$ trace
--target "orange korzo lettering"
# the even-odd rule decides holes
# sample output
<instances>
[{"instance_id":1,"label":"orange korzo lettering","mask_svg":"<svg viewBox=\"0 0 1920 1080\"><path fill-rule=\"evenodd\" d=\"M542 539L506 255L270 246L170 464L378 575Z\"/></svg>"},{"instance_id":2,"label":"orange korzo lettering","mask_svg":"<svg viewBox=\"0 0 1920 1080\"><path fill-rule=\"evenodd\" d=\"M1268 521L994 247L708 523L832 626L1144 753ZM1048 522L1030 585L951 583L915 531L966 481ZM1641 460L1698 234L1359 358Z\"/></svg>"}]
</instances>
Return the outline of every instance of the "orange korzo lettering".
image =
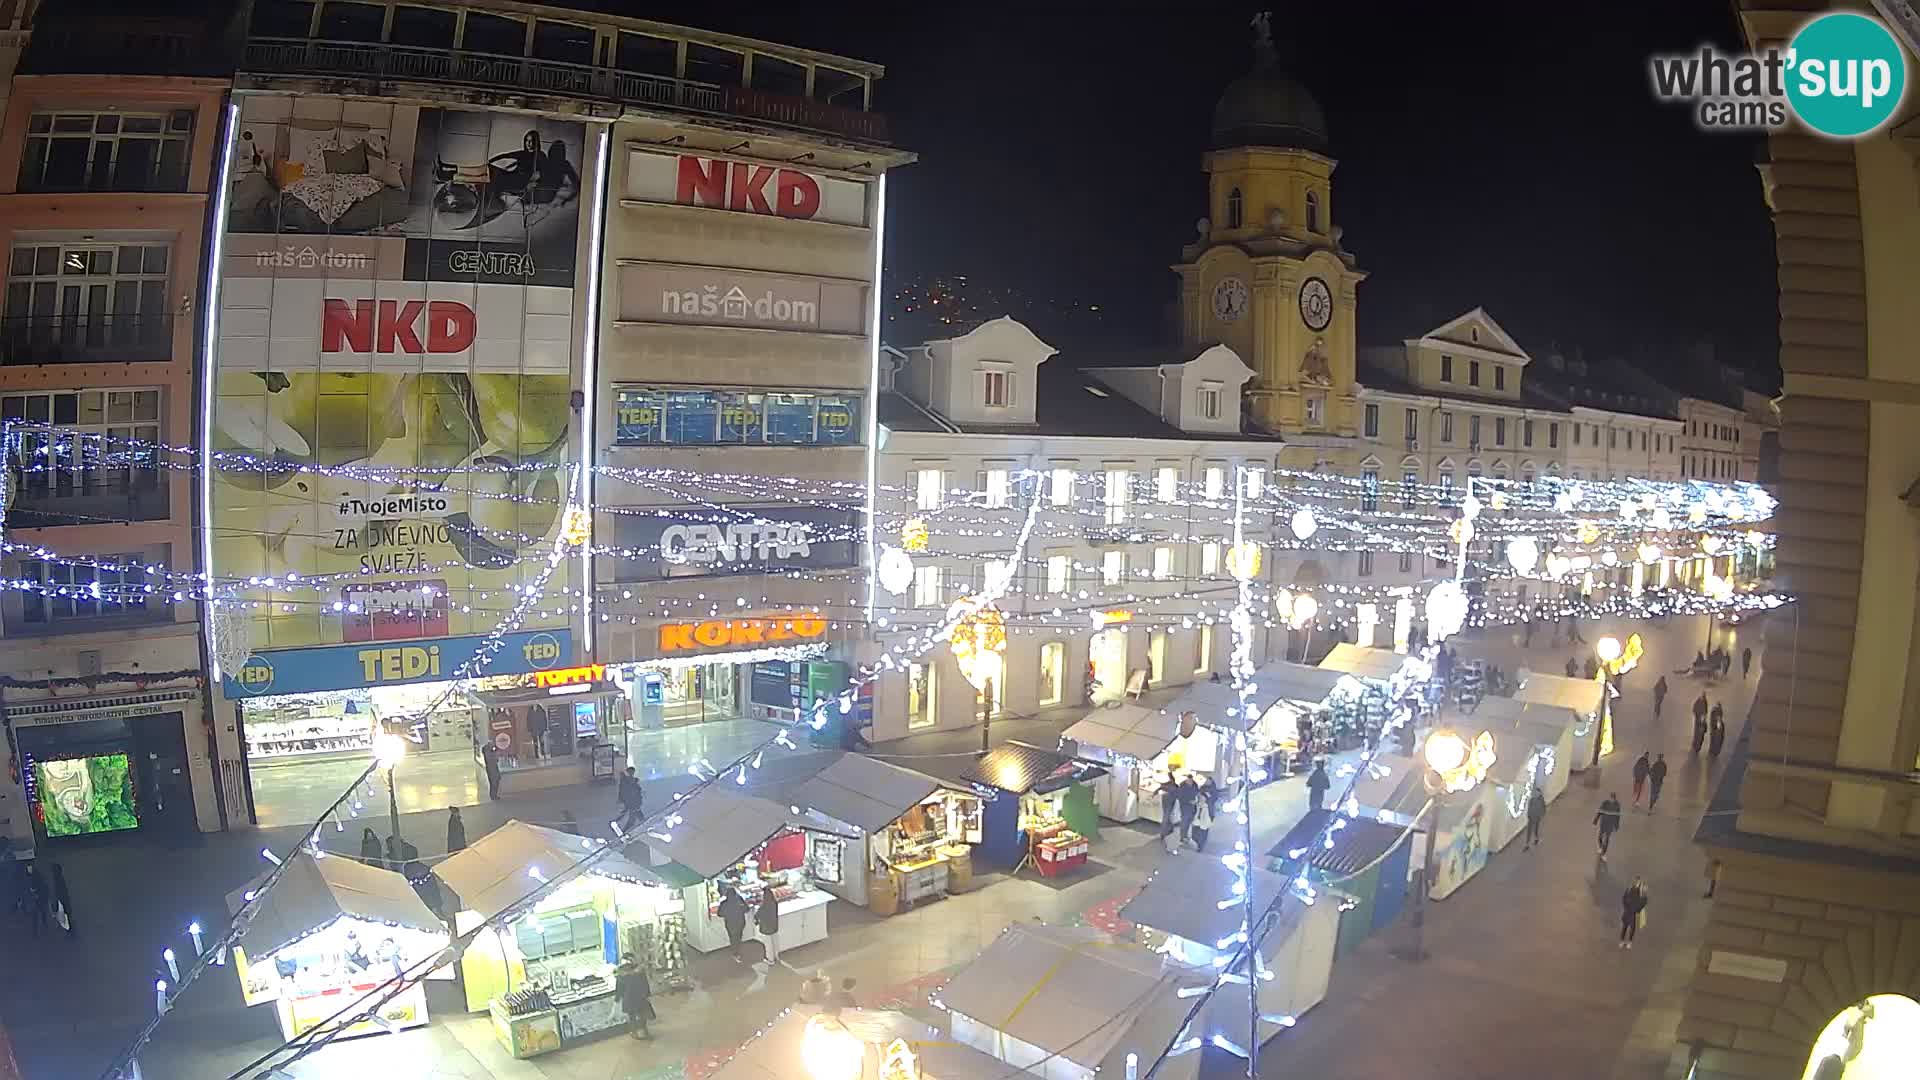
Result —
<instances>
[{"instance_id":1,"label":"orange korzo lettering","mask_svg":"<svg viewBox=\"0 0 1920 1080\"><path fill-rule=\"evenodd\" d=\"M758 645L770 642L822 637L829 627L824 618L804 616L788 620L754 619L664 624L660 627L659 646L662 652L686 651L701 647L715 648L728 646Z\"/></svg>"}]
</instances>

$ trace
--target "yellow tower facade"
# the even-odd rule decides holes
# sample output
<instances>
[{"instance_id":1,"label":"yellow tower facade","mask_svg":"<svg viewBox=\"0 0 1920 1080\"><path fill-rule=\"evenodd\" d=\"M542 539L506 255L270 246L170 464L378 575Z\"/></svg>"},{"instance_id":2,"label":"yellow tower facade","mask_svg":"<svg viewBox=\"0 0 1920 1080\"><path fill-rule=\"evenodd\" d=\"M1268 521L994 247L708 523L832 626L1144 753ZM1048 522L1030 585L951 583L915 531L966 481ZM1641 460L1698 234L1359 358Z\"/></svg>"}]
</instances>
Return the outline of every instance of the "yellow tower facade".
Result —
<instances>
[{"instance_id":1,"label":"yellow tower facade","mask_svg":"<svg viewBox=\"0 0 1920 1080\"><path fill-rule=\"evenodd\" d=\"M1183 337L1189 349L1219 343L1233 348L1257 374L1249 390L1249 417L1256 428L1287 436L1298 466L1343 465L1360 420L1355 383L1357 285L1365 276L1341 245L1341 229L1334 223L1330 184L1336 163L1328 154L1325 118L1313 96L1280 69L1263 20L1255 20L1255 67L1227 88L1214 110L1211 148L1202 161L1209 178L1208 210L1175 270L1180 276Z\"/></svg>"}]
</instances>

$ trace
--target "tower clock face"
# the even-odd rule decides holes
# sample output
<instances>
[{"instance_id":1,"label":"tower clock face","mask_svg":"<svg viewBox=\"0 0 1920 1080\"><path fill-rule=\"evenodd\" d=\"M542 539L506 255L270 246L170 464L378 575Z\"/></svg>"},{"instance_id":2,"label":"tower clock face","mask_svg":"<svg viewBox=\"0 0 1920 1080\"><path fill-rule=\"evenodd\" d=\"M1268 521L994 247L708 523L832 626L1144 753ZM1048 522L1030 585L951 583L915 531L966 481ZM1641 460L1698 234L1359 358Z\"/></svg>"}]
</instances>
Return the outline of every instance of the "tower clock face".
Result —
<instances>
[{"instance_id":1,"label":"tower clock face","mask_svg":"<svg viewBox=\"0 0 1920 1080\"><path fill-rule=\"evenodd\" d=\"M1333 304L1330 289L1323 279L1314 276L1303 283L1299 292L1299 310L1304 323L1311 331L1318 332L1325 330L1331 321Z\"/></svg>"},{"instance_id":2,"label":"tower clock face","mask_svg":"<svg viewBox=\"0 0 1920 1080\"><path fill-rule=\"evenodd\" d=\"M1212 309L1217 319L1224 322L1234 322L1246 312L1249 294L1245 283L1236 277L1223 278L1216 286L1212 295Z\"/></svg>"}]
</instances>

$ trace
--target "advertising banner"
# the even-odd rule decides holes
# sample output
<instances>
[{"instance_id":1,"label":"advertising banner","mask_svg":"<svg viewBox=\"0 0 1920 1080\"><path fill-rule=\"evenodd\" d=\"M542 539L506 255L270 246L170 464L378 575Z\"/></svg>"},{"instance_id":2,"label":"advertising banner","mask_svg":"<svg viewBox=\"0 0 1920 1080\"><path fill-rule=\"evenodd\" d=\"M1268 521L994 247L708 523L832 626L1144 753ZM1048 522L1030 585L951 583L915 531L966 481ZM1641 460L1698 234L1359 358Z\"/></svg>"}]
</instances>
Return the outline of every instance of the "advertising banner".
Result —
<instances>
[{"instance_id":1,"label":"advertising banner","mask_svg":"<svg viewBox=\"0 0 1920 1080\"><path fill-rule=\"evenodd\" d=\"M736 521L681 520L671 516L654 517L628 513L611 515L614 545L633 553L613 564L615 581L637 581L732 574L844 568L860 565L856 542L861 514L856 511L786 506L761 508L734 506L741 516Z\"/></svg>"},{"instance_id":2,"label":"advertising banner","mask_svg":"<svg viewBox=\"0 0 1920 1080\"><path fill-rule=\"evenodd\" d=\"M782 275L723 268L631 263L620 267L620 305L618 317L621 321L853 334L865 333L867 284L855 281Z\"/></svg>"},{"instance_id":3,"label":"advertising banner","mask_svg":"<svg viewBox=\"0 0 1920 1080\"><path fill-rule=\"evenodd\" d=\"M485 635L469 635L394 645L349 645L257 651L237 671L224 676L226 694L233 699L448 680L477 655L487 639ZM532 673L562 667L572 654L571 631L562 629L549 631L529 631L506 634L485 670L488 676Z\"/></svg>"},{"instance_id":4,"label":"advertising banner","mask_svg":"<svg viewBox=\"0 0 1920 1080\"><path fill-rule=\"evenodd\" d=\"M625 196L630 200L701 207L737 212L866 227L867 223L867 184L860 181L805 171L785 166L686 154L674 154L634 148L629 154Z\"/></svg>"},{"instance_id":5,"label":"advertising banner","mask_svg":"<svg viewBox=\"0 0 1920 1080\"><path fill-rule=\"evenodd\" d=\"M581 124L525 116L330 98L247 94L240 101L222 266L213 436L215 449L259 461L259 468L220 467L213 481L213 574L219 578L301 578L320 587L257 589L247 643L262 656L287 648L485 634L515 605L514 587L536 578L557 529L573 460L569 436L585 131ZM565 615L535 613L526 626L566 626ZM555 596L576 585L563 568L548 584ZM229 693L266 693L229 679ZM290 692L282 674L271 692Z\"/></svg>"}]
</instances>

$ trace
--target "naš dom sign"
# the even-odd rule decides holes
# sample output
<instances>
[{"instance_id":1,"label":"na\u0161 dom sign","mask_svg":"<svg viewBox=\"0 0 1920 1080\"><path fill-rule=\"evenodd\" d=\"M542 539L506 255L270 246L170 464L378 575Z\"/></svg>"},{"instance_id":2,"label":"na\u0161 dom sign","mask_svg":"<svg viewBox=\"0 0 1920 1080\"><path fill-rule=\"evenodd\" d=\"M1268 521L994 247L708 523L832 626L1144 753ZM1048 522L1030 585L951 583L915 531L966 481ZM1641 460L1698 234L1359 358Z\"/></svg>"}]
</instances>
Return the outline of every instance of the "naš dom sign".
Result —
<instances>
[{"instance_id":1,"label":"na\u0161 dom sign","mask_svg":"<svg viewBox=\"0 0 1920 1080\"><path fill-rule=\"evenodd\" d=\"M815 641L825 636L828 626L826 620L813 616L797 616L783 619L757 618L666 623L659 627L659 650L663 653L683 652L707 648L751 647Z\"/></svg>"}]
</instances>

